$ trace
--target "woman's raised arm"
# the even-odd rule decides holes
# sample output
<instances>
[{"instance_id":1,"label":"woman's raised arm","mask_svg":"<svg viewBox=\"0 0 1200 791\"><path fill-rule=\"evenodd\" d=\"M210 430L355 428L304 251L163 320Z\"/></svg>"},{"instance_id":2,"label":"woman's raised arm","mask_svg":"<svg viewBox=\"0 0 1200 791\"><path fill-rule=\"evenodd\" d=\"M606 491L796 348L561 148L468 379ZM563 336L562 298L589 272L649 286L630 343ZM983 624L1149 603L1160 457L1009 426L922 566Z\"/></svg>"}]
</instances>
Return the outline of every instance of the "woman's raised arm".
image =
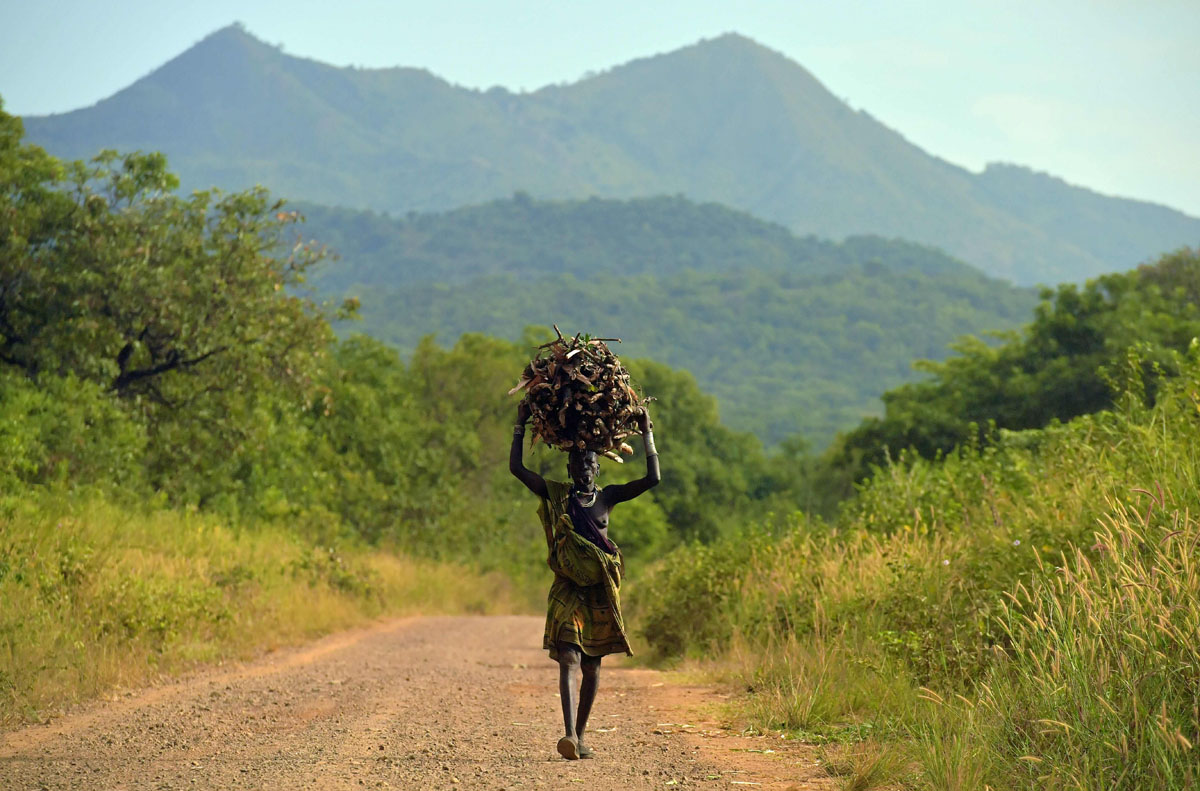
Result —
<instances>
[{"instance_id":1,"label":"woman's raised arm","mask_svg":"<svg viewBox=\"0 0 1200 791\"><path fill-rule=\"evenodd\" d=\"M517 416L517 422L514 426L509 465L511 473L521 481L531 492L540 497L545 498L549 496L545 481L541 476L525 467L523 461L523 442L525 434L525 425L530 416L530 410L528 404L524 400L518 405Z\"/></svg>"}]
</instances>

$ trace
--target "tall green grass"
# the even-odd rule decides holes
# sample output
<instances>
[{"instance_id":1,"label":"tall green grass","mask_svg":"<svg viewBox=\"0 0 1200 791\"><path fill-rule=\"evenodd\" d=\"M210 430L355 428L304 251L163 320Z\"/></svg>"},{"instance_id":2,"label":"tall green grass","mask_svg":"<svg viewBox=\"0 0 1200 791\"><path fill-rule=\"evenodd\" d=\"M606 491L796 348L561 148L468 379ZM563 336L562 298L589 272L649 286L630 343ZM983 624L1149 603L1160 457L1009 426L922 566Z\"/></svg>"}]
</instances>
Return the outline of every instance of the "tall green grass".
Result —
<instances>
[{"instance_id":1,"label":"tall green grass","mask_svg":"<svg viewBox=\"0 0 1200 791\"><path fill-rule=\"evenodd\" d=\"M862 785L862 771L844 776L846 788L901 782L934 789L994 788L1175 789L1196 788L1200 729L1200 581L1197 576L1200 500L1200 363L1194 352L1184 374L1147 406L1133 381L1117 409L1038 431L1000 434L987 448L969 448L936 462L902 458L878 475L829 525L797 517L786 531L759 530L719 546L683 548L664 559L634 605L645 635L662 657L720 656L713 669L746 686L742 714L755 726L784 729L814 742L863 743L862 756L902 746L910 761L888 762L893 775Z\"/></svg>"},{"instance_id":2,"label":"tall green grass","mask_svg":"<svg viewBox=\"0 0 1200 791\"><path fill-rule=\"evenodd\" d=\"M1200 524L1194 515L1173 505L1167 492L1145 493L1147 501L1139 511L1124 503L1113 503L1091 547L1079 547L1049 564L1027 585L1019 583L1002 617L1012 643L981 689L978 698L987 730L1001 735L1002 754L1019 756L1030 785L1091 789L1126 787L1169 789L1196 788L1200 780L1200 557Z\"/></svg>"},{"instance_id":3,"label":"tall green grass","mask_svg":"<svg viewBox=\"0 0 1200 791\"><path fill-rule=\"evenodd\" d=\"M0 725L41 720L65 704L91 697L111 687L137 684L203 662L233 656L245 657L384 615L506 612L532 609L537 596L498 573L483 574L464 564L418 559L355 545L321 547L277 525L231 523L212 514L118 505L99 497L43 491L0 500Z\"/></svg>"}]
</instances>

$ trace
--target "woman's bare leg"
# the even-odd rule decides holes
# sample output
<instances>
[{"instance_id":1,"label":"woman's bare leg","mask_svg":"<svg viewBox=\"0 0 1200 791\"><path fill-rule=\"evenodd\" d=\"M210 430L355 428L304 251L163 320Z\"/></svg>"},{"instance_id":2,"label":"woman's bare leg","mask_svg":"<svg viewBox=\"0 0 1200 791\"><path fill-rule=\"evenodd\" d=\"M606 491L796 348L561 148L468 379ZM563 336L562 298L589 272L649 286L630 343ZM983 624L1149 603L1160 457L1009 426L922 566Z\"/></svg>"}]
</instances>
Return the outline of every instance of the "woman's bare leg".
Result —
<instances>
[{"instance_id":1,"label":"woman's bare leg","mask_svg":"<svg viewBox=\"0 0 1200 791\"><path fill-rule=\"evenodd\" d=\"M582 664L582 652L578 646L561 642L557 645L559 668L559 684L565 734L558 744L558 752L566 758L574 759L579 757L576 720L580 706L577 685L578 672Z\"/></svg>"},{"instance_id":2,"label":"woman's bare leg","mask_svg":"<svg viewBox=\"0 0 1200 791\"><path fill-rule=\"evenodd\" d=\"M584 734L597 691L600 672L601 658L589 656L585 654L581 656L582 679L575 723L575 728L580 757L590 757L592 751L584 746Z\"/></svg>"}]
</instances>

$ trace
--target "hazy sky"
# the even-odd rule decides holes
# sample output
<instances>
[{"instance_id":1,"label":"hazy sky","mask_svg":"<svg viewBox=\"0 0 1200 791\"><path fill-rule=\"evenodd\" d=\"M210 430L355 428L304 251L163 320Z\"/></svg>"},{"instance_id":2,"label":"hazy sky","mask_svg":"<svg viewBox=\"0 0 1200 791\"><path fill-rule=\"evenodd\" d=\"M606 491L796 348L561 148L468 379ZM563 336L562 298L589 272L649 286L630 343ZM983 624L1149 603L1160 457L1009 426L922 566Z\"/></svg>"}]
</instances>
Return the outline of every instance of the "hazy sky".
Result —
<instances>
[{"instance_id":1,"label":"hazy sky","mask_svg":"<svg viewBox=\"0 0 1200 791\"><path fill-rule=\"evenodd\" d=\"M241 20L251 34L292 54L339 65L423 67L463 87L532 90L730 31L740 32L794 59L855 108L864 109L930 153L977 171L989 160L1020 163L1102 192L1164 203L1200 217L1200 0L962 0L906 2L899 0L747 0L728 2L631 0L530 2L391 2L286 0L185 2L181 0L0 0L0 94L8 112L27 116L88 106L140 78L217 28Z\"/></svg>"}]
</instances>

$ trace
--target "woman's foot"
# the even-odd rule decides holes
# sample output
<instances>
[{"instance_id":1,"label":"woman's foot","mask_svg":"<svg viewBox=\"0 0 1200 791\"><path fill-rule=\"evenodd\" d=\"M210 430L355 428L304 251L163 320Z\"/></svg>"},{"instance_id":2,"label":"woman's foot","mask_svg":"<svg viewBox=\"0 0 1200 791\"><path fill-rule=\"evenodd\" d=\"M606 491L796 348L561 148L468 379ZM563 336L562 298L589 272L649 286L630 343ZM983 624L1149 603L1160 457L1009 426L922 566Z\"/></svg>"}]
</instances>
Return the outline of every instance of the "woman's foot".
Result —
<instances>
[{"instance_id":1,"label":"woman's foot","mask_svg":"<svg viewBox=\"0 0 1200 791\"><path fill-rule=\"evenodd\" d=\"M557 749L560 755L569 760L575 760L581 758L578 742L574 737L564 736L559 741L557 745Z\"/></svg>"},{"instance_id":2,"label":"woman's foot","mask_svg":"<svg viewBox=\"0 0 1200 791\"><path fill-rule=\"evenodd\" d=\"M590 759L594 757L594 751L589 747L580 742L577 745L579 758L584 759Z\"/></svg>"}]
</instances>

